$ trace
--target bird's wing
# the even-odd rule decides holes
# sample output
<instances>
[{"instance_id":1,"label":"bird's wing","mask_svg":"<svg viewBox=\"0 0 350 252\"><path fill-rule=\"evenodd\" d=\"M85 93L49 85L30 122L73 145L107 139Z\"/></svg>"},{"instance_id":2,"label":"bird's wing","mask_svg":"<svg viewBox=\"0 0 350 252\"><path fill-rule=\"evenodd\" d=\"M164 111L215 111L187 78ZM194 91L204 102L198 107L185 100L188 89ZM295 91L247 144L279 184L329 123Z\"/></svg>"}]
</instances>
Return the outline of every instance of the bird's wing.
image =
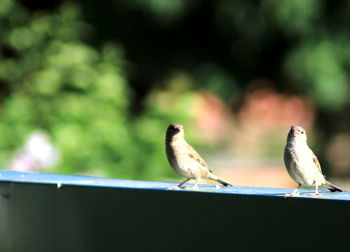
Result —
<instances>
[{"instance_id":1,"label":"bird's wing","mask_svg":"<svg viewBox=\"0 0 350 252\"><path fill-rule=\"evenodd\" d=\"M300 170L296 168L296 157L295 152L290 149L286 147L284 153L284 158L285 166L291 178L298 183L301 184L303 183L303 176Z\"/></svg>"},{"instance_id":2,"label":"bird's wing","mask_svg":"<svg viewBox=\"0 0 350 252\"><path fill-rule=\"evenodd\" d=\"M188 146L188 155L189 155L191 159L193 159L197 162L202 166L208 168L207 164L205 162L197 152L189 145Z\"/></svg>"},{"instance_id":3,"label":"bird's wing","mask_svg":"<svg viewBox=\"0 0 350 252\"><path fill-rule=\"evenodd\" d=\"M322 173L321 167L319 162L316 156L314 154L313 161L317 167L320 172Z\"/></svg>"}]
</instances>

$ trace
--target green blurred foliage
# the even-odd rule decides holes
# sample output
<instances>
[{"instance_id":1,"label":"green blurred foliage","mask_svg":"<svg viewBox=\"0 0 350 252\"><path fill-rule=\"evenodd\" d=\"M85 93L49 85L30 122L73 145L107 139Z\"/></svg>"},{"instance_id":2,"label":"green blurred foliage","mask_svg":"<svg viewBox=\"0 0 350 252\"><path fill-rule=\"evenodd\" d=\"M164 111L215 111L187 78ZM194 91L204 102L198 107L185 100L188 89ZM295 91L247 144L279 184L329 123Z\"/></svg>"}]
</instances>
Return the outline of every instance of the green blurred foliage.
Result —
<instances>
[{"instance_id":1,"label":"green blurred foliage","mask_svg":"<svg viewBox=\"0 0 350 252\"><path fill-rule=\"evenodd\" d=\"M335 43L329 40L322 40L313 42L306 43L301 47L292 52L286 64L286 68L295 78L301 82L307 82L310 84L305 88L311 98L314 100L315 104L326 110L336 110L341 108L349 102L349 83L347 71L345 67L347 60L337 47L340 43Z\"/></svg>"},{"instance_id":2,"label":"green blurred foliage","mask_svg":"<svg viewBox=\"0 0 350 252\"><path fill-rule=\"evenodd\" d=\"M158 22L164 26L167 26L172 24L179 20L184 15L191 4L191 1L181 0L163 1L165 0L134 0L128 1L130 0L124 0L126 4L131 4L134 8L143 10L152 13L152 15Z\"/></svg>"},{"instance_id":3,"label":"green blurred foliage","mask_svg":"<svg viewBox=\"0 0 350 252\"><path fill-rule=\"evenodd\" d=\"M191 0L135 0L125 1L107 0L103 4L90 0L73 2L64 0L36 4L30 1L0 0L0 165L4 166L11 156L31 132L40 129L48 132L60 152L61 160L53 172L95 174L124 178L144 179L165 178L176 175L169 168L164 155L164 132L169 122L181 122L189 126L194 118L191 108L196 99L195 90L202 88L217 94L228 102L238 99L254 79L263 78L270 79L280 92L295 92L312 100L325 125L323 131L335 126L332 122L342 117L349 104L350 33L348 28L350 1L314 0L266 0L262 1L228 0L209 1Z\"/></svg>"},{"instance_id":4,"label":"green blurred foliage","mask_svg":"<svg viewBox=\"0 0 350 252\"><path fill-rule=\"evenodd\" d=\"M345 106L349 106L349 51L350 33L348 27L350 21L348 13L350 9L350 1L314 0L305 1L301 0L289 1L271 0L259 1L231 0L207 1L191 1L133 0L128 2L133 8L146 13L153 23L144 26L146 32L153 34L168 36L173 33L169 40L161 40L167 47L178 53L177 58L186 59L181 64L172 61L176 57L170 52L165 52L169 57L165 59L156 54L164 54L157 44L150 48L159 64L155 69L163 68L164 63L173 68L184 68L189 70L201 87L208 88L226 99L231 95L235 96L245 89L248 82L255 78L267 78L272 80L279 90L287 92L291 90L311 99L320 111L328 111L332 113L342 110ZM139 39L147 41L147 34L141 33ZM182 44L181 39L186 40L186 47ZM178 47L182 48L180 54L176 51ZM200 74L202 69L206 70L205 74ZM168 31L163 30L166 23ZM142 62L138 58L132 60ZM140 52L141 57L146 57ZM162 75L155 73L158 77ZM150 75L149 68L147 74ZM182 29L181 33L177 32Z\"/></svg>"},{"instance_id":5,"label":"green blurred foliage","mask_svg":"<svg viewBox=\"0 0 350 252\"><path fill-rule=\"evenodd\" d=\"M164 156L164 132L168 123L176 119L183 122L191 118L191 114L183 114L175 111L182 111L189 103L191 94L173 95L171 109L159 106L149 107L142 116L134 120L130 118L129 111L132 94L127 84L124 71L125 63L123 54L119 47L112 44L105 44L99 48L95 48L84 42L84 37L88 36L91 27L81 21L80 10L77 5L66 3L56 12L51 14L45 12L29 14L27 10L15 2L6 0L1 7L0 31L2 54L0 58L0 82L2 87L8 87L7 94L3 95L0 110L0 165L4 167L15 149L19 148L29 134L38 129L48 132L60 153L60 161L53 172L62 173L76 173L139 179L164 178L175 174L169 168Z\"/></svg>"}]
</instances>

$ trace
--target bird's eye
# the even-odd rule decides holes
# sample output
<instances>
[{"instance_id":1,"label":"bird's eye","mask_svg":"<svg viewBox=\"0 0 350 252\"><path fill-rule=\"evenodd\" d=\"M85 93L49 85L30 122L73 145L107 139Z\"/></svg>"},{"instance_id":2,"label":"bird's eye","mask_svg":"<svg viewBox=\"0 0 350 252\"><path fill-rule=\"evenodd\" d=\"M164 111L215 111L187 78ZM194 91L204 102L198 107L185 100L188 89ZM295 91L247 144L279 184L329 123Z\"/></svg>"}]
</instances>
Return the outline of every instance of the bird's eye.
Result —
<instances>
[{"instance_id":1,"label":"bird's eye","mask_svg":"<svg viewBox=\"0 0 350 252\"><path fill-rule=\"evenodd\" d=\"M304 134L304 131L301 131L301 134Z\"/></svg>"}]
</instances>

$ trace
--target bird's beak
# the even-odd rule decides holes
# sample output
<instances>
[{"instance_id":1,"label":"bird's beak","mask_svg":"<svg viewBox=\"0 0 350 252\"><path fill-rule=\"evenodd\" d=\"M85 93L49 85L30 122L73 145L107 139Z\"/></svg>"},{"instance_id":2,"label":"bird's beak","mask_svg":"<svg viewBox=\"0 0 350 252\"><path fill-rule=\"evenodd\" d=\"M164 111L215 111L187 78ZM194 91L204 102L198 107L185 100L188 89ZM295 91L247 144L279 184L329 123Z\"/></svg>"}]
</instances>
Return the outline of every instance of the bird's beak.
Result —
<instances>
[{"instance_id":1,"label":"bird's beak","mask_svg":"<svg viewBox=\"0 0 350 252\"><path fill-rule=\"evenodd\" d=\"M181 131L183 128L183 126L181 125L179 125L175 128L179 131Z\"/></svg>"},{"instance_id":2,"label":"bird's beak","mask_svg":"<svg viewBox=\"0 0 350 252\"><path fill-rule=\"evenodd\" d=\"M300 132L298 131L294 131L293 134L294 137L296 137L300 135Z\"/></svg>"}]
</instances>

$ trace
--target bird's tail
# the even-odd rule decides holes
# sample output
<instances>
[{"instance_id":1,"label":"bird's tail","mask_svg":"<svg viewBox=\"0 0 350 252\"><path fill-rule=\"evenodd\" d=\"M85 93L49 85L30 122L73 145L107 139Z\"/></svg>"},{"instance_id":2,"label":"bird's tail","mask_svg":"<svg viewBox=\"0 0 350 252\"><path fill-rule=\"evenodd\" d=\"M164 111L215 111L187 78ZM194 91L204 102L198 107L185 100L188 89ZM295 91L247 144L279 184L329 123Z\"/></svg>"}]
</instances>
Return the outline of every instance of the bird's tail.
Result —
<instances>
[{"instance_id":1,"label":"bird's tail","mask_svg":"<svg viewBox=\"0 0 350 252\"><path fill-rule=\"evenodd\" d=\"M338 192L336 191L340 192L343 192L344 190L327 181L326 181L325 185L327 188L328 189L332 192Z\"/></svg>"},{"instance_id":2,"label":"bird's tail","mask_svg":"<svg viewBox=\"0 0 350 252\"><path fill-rule=\"evenodd\" d=\"M230 183L226 181L211 173L210 172L209 178L210 176L210 179L214 180L220 183L225 186L232 186L232 184L230 184Z\"/></svg>"}]
</instances>

